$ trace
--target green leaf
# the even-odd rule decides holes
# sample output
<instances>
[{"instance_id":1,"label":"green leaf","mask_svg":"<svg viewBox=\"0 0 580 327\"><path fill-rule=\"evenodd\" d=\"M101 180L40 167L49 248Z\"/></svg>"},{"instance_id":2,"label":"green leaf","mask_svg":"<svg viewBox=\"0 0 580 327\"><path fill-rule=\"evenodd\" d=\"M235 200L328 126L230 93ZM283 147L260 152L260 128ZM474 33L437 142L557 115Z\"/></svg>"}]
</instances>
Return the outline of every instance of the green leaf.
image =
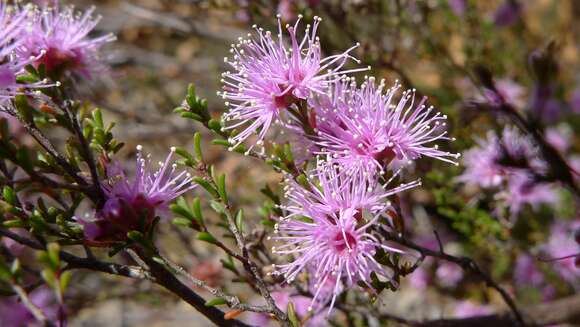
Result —
<instances>
[{"instance_id":1,"label":"green leaf","mask_svg":"<svg viewBox=\"0 0 580 327\"><path fill-rule=\"evenodd\" d=\"M12 274L13 275L17 275L19 274L21 270L21 266L20 262L16 257L12 263L10 270Z\"/></svg>"},{"instance_id":2,"label":"green leaf","mask_svg":"<svg viewBox=\"0 0 580 327\"><path fill-rule=\"evenodd\" d=\"M41 273L41 275L45 282L52 288L54 288L55 280L56 282L56 277L55 272L49 269L43 269Z\"/></svg>"},{"instance_id":3,"label":"green leaf","mask_svg":"<svg viewBox=\"0 0 580 327\"><path fill-rule=\"evenodd\" d=\"M198 177L194 177L193 181L204 188L209 193L215 198L219 198L219 194L217 190L207 181L202 178Z\"/></svg>"},{"instance_id":4,"label":"green leaf","mask_svg":"<svg viewBox=\"0 0 580 327\"><path fill-rule=\"evenodd\" d=\"M243 213L243 209L241 209L237 212L236 217L236 219L235 220L237 229L241 232L239 233L243 233L244 227L244 221L243 223L244 218Z\"/></svg>"},{"instance_id":5,"label":"green leaf","mask_svg":"<svg viewBox=\"0 0 580 327\"><path fill-rule=\"evenodd\" d=\"M8 204L15 205L17 204L17 197L14 191L11 187L7 186L4 186L2 196L3 194L3 198Z\"/></svg>"},{"instance_id":6,"label":"green leaf","mask_svg":"<svg viewBox=\"0 0 580 327\"><path fill-rule=\"evenodd\" d=\"M104 125L101 111L99 109L95 109L92 113L93 120L97 128L104 129Z\"/></svg>"},{"instance_id":7,"label":"green leaf","mask_svg":"<svg viewBox=\"0 0 580 327\"><path fill-rule=\"evenodd\" d=\"M22 228L26 226L26 224L21 220L7 220L0 223L0 226L4 228Z\"/></svg>"},{"instance_id":8,"label":"green leaf","mask_svg":"<svg viewBox=\"0 0 580 327\"><path fill-rule=\"evenodd\" d=\"M197 131L194 135L194 151L196 159L200 162L203 162L203 157L201 147L201 134L198 132Z\"/></svg>"},{"instance_id":9,"label":"green leaf","mask_svg":"<svg viewBox=\"0 0 580 327\"><path fill-rule=\"evenodd\" d=\"M212 307L214 306L227 304L227 301L221 298L215 298L211 300L209 300L203 304L207 307Z\"/></svg>"},{"instance_id":10,"label":"green leaf","mask_svg":"<svg viewBox=\"0 0 580 327\"><path fill-rule=\"evenodd\" d=\"M69 270L65 271L60 275L59 287L60 286L61 293L64 293L68 286L72 276L72 272Z\"/></svg>"},{"instance_id":11,"label":"green leaf","mask_svg":"<svg viewBox=\"0 0 580 327\"><path fill-rule=\"evenodd\" d=\"M137 231L130 231L127 233L127 237L131 240L138 243L144 243L145 239L144 235L141 232Z\"/></svg>"},{"instance_id":12,"label":"green leaf","mask_svg":"<svg viewBox=\"0 0 580 327\"><path fill-rule=\"evenodd\" d=\"M50 261L51 269L52 267L55 271L59 269L60 265L60 247L57 243L53 242L48 244L47 249L48 258Z\"/></svg>"},{"instance_id":13,"label":"green leaf","mask_svg":"<svg viewBox=\"0 0 580 327\"><path fill-rule=\"evenodd\" d=\"M172 221L173 224L177 226L191 228L193 228L193 225L192 221L185 218L174 218Z\"/></svg>"},{"instance_id":14,"label":"green leaf","mask_svg":"<svg viewBox=\"0 0 580 327\"><path fill-rule=\"evenodd\" d=\"M287 312L288 318L290 321L293 327L300 327L301 325L297 315L293 304L290 300L287 306Z\"/></svg>"},{"instance_id":15,"label":"green leaf","mask_svg":"<svg viewBox=\"0 0 580 327\"><path fill-rule=\"evenodd\" d=\"M214 139L210 142L215 145L220 145L224 146L229 147L230 145L229 141L225 139Z\"/></svg>"},{"instance_id":16,"label":"green leaf","mask_svg":"<svg viewBox=\"0 0 580 327\"><path fill-rule=\"evenodd\" d=\"M208 123L208 127L217 133L221 133L222 125L220 121L215 119L210 119Z\"/></svg>"},{"instance_id":17,"label":"green leaf","mask_svg":"<svg viewBox=\"0 0 580 327\"><path fill-rule=\"evenodd\" d=\"M7 264L4 261L2 257L0 257L0 281L8 282L12 279L12 275L11 270Z\"/></svg>"},{"instance_id":18,"label":"green leaf","mask_svg":"<svg viewBox=\"0 0 580 327\"><path fill-rule=\"evenodd\" d=\"M292 162L294 161L293 154L291 150L291 145L288 143L284 145L284 151L285 157L287 161Z\"/></svg>"},{"instance_id":19,"label":"green leaf","mask_svg":"<svg viewBox=\"0 0 580 327\"><path fill-rule=\"evenodd\" d=\"M187 206L177 203L170 205L170 210L174 213L183 217L190 221L194 220L193 214L192 213Z\"/></svg>"},{"instance_id":20,"label":"green leaf","mask_svg":"<svg viewBox=\"0 0 580 327\"><path fill-rule=\"evenodd\" d=\"M225 269L227 269L235 273L235 274L239 274L238 270L236 269L235 265L231 256L228 256L228 260L220 259L220 261Z\"/></svg>"},{"instance_id":21,"label":"green leaf","mask_svg":"<svg viewBox=\"0 0 580 327\"><path fill-rule=\"evenodd\" d=\"M274 228L275 224L275 222L271 220L264 220L266 219L262 220L261 219L260 224L261 224L268 227Z\"/></svg>"},{"instance_id":22,"label":"green leaf","mask_svg":"<svg viewBox=\"0 0 580 327\"><path fill-rule=\"evenodd\" d=\"M196 222L202 226L204 225L201 207L201 202L199 198L197 197L193 199L192 208L192 210L193 216L196 221Z\"/></svg>"},{"instance_id":23,"label":"green leaf","mask_svg":"<svg viewBox=\"0 0 580 327\"><path fill-rule=\"evenodd\" d=\"M220 202L215 200L213 200L210 202L210 206L211 206L213 210L220 214L225 214L226 208L223 203Z\"/></svg>"},{"instance_id":24,"label":"green leaf","mask_svg":"<svg viewBox=\"0 0 580 327\"><path fill-rule=\"evenodd\" d=\"M217 180L218 191L224 203L228 203L228 198L226 188L226 180L225 182L226 177L225 174L223 174L219 176Z\"/></svg>"},{"instance_id":25,"label":"green leaf","mask_svg":"<svg viewBox=\"0 0 580 327\"><path fill-rule=\"evenodd\" d=\"M218 241L214 238L214 236L206 232L201 232L197 235L197 239L203 241L213 244L214 244Z\"/></svg>"},{"instance_id":26,"label":"green leaf","mask_svg":"<svg viewBox=\"0 0 580 327\"><path fill-rule=\"evenodd\" d=\"M190 164L190 166L196 163L196 161L194 157L186 150L182 148L178 147L177 146L175 153L182 157L186 159L188 164Z\"/></svg>"}]
</instances>

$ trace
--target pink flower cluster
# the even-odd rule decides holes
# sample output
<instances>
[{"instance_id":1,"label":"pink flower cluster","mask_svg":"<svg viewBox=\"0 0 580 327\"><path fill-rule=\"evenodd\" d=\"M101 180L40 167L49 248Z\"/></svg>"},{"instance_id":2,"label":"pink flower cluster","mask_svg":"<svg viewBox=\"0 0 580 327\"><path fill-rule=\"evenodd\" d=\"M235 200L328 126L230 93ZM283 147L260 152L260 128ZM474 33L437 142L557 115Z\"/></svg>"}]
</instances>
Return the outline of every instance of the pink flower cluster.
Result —
<instances>
[{"instance_id":1,"label":"pink flower cluster","mask_svg":"<svg viewBox=\"0 0 580 327\"><path fill-rule=\"evenodd\" d=\"M194 188L190 174L184 171L176 173L177 165L171 162L175 151L173 147L164 162L159 162L159 169L155 170L152 166L150 155L143 159L142 152L142 147L138 145L135 176L132 181L128 179L125 173L118 163L109 165L107 173L109 178L102 186L107 198L106 203L97 213L94 221L81 220L87 238L93 240L124 240L128 231L146 229L150 227L155 217L166 208L170 202L186 192Z\"/></svg>"},{"instance_id":2,"label":"pink flower cluster","mask_svg":"<svg viewBox=\"0 0 580 327\"><path fill-rule=\"evenodd\" d=\"M95 37L89 35L100 21L100 17L93 18L94 7L84 12L78 12L72 7L59 8L57 3L55 8L47 7L33 9L28 20L28 25L19 36L22 45L15 50L19 58L39 57L33 64L38 65L43 64L47 72L52 76L61 76L65 74L72 74L85 78L89 78L106 67L102 62L100 51L102 46L115 40L115 36L111 34Z\"/></svg>"},{"instance_id":3,"label":"pink flower cluster","mask_svg":"<svg viewBox=\"0 0 580 327\"><path fill-rule=\"evenodd\" d=\"M283 276L288 283L306 278L312 296L308 309L317 312L329 304L329 313L342 290L360 286L372 291L371 275L376 274L381 280L390 280L394 273L375 259L376 252L401 253L400 249L389 245L377 232L387 226L378 221L395 211L388 198L398 193L420 185L419 180L389 187L403 167L422 157L434 158L455 164L459 155L440 149L437 142L451 140L445 129L447 117L426 104L426 99L415 101L415 90L400 92L398 82L387 90L384 79L377 83L374 77L366 77L361 86L348 74L367 70L371 67L347 69L347 64L359 62L351 54L359 45L354 46L341 53L324 57L317 32L322 18L317 17L300 33L301 15L295 24L283 27L279 15L277 36L254 25L255 32L231 47L232 58L225 58L232 70L223 73L223 91L217 94L225 99L229 111L223 115L226 130L231 131L231 149L252 138L251 152L255 146L265 146L265 141L274 124L279 125L282 132L290 135L284 142L294 142L305 152L301 161L310 166L307 181L300 183L289 174L286 179L286 204L281 207L285 215L277 220L272 251L289 261L274 265L275 275ZM288 44L284 37L285 29L289 36Z\"/></svg>"},{"instance_id":4,"label":"pink flower cluster","mask_svg":"<svg viewBox=\"0 0 580 327\"><path fill-rule=\"evenodd\" d=\"M466 152L464 156L465 172L457 179L465 183L477 185L483 188L491 188L506 189L505 193L501 192L499 198L504 200L509 205L512 216L517 215L526 204L536 208L542 203L551 204L558 202L558 196L552 184L541 181L539 177L544 175L546 171L546 164L541 158L537 148L528 137L519 133L515 127L506 127L499 137L494 132L489 132L486 139L480 139L476 141L477 145Z\"/></svg>"},{"instance_id":5,"label":"pink flower cluster","mask_svg":"<svg viewBox=\"0 0 580 327\"><path fill-rule=\"evenodd\" d=\"M4 1L0 1L0 106L5 106L17 95L39 95L39 89L59 85L58 79L66 75L71 76L75 75L85 78L91 77L93 72L101 71L105 67L100 57L100 48L105 44L114 40L114 36L108 35L93 38L89 35L100 20L92 18L93 8L83 13L76 12L72 7L61 8L37 7L31 4L21 6L17 4L9 5ZM29 65L39 68L42 64L47 74L56 80L52 84L45 80L34 82L20 82L18 77L26 73L24 68Z\"/></svg>"}]
</instances>

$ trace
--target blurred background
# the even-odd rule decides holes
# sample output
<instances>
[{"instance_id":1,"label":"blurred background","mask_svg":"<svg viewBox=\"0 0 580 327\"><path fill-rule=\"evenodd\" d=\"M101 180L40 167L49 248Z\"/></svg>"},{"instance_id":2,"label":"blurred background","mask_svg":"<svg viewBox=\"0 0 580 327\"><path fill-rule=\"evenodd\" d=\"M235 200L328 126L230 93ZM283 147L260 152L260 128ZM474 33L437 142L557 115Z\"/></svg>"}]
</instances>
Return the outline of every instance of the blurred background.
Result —
<instances>
[{"instance_id":1,"label":"blurred background","mask_svg":"<svg viewBox=\"0 0 580 327\"><path fill-rule=\"evenodd\" d=\"M572 165L578 161L580 117L580 72L578 58L580 42L580 0L489 1L443 0L340 0L232 1L173 0L91 1L70 1L80 9L95 5L103 17L97 32L113 32L119 40L109 46L106 58L113 68L113 74L85 87L82 92L97 106L104 110L106 121L116 121L115 136L127 144L120 155L132 166L135 145L142 144L148 153L164 155L171 145L189 146L195 131L205 132L205 141L211 140L208 132L171 112L184 98L188 83L195 83L198 96L207 98L212 115L218 118L224 109L223 101L216 96L230 43L251 32L252 23L273 30L277 29L275 15L280 12L283 22L293 23L299 13L309 23L315 14L323 18L319 34L326 55L341 52L360 41L355 56L373 68L369 74L394 82L397 78L406 88L416 88L419 94L429 96L429 103L449 116L450 134L458 139L451 145L453 152L464 152L489 131L501 131L510 121L494 110L488 87L491 79L498 93L524 116L528 117L560 145L561 155ZM537 258L576 247L557 235L557 228L578 221L576 205L570 192L556 185L557 201L541 206L525 206L516 217L505 212L500 201L502 190L482 192L476 187L459 183L456 179L465 168L427 160L416 165L414 174L423 176L423 187L406 193L402 199L407 229L414 238L426 246L438 246L431 230L437 229L448 252L472 256L525 305L542 302L572 294L580 288L578 269L568 262L545 262ZM77 273L67 296L71 314L70 326L203 326L209 324L190 307L145 281L124 280L102 275ZM427 261L418 270L406 279L397 293L386 292L378 305L393 313L415 319L465 316L489 312L504 305L497 295L453 266ZM266 184L277 188L281 178L264 164L207 143L204 148L206 157L228 176L231 198L246 209L249 217L258 217L261 204L265 199L258 190ZM193 274L215 285L231 284L231 275L221 267L218 257L190 235L165 224L161 241L168 256L191 270ZM256 233L265 228L256 224Z\"/></svg>"}]
</instances>

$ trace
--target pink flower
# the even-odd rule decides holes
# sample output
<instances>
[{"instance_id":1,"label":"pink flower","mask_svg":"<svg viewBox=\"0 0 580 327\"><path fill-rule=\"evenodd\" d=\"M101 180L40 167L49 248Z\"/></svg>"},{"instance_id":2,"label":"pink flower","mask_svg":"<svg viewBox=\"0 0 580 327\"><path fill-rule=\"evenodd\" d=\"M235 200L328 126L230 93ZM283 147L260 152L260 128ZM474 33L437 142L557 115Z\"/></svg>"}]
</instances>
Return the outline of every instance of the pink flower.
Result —
<instances>
[{"instance_id":1,"label":"pink flower","mask_svg":"<svg viewBox=\"0 0 580 327\"><path fill-rule=\"evenodd\" d=\"M100 18L93 18L94 7L89 9L83 13L75 12L73 7L58 8L58 4L53 8L45 7L37 11L29 27L23 30L20 37L24 41L17 54L22 58L44 54L35 61L36 65L44 64L47 71L55 76L59 76L63 73L73 73L84 78L92 78L95 74L107 69L101 59L101 50L102 46L117 39L111 34L95 37L88 36L99 22Z\"/></svg>"},{"instance_id":2,"label":"pink flower","mask_svg":"<svg viewBox=\"0 0 580 327\"><path fill-rule=\"evenodd\" d=\"M38 93L33 89L55 86L52 84L48 85L45 81L26 83L17 82L17 77L24 72L24 67L39 59L44 54L40 51L36 56L18 57L14 56L14 51L21 48L23 42L20 34L25 29L30 13L30 7L19 8L11 7L9 11L4 1L0 1L0 107L7 107L11 99L20 94L25 95L34 95Z\"/></svg>"},{"instance_id":3,"label":"pink flower","mask_svg":"<svg viewBox=\"0 0 580 327\"><path fill-rule=\"evenodd\" d=\"M516 261L514 272L514 279L516 284L523 286L528 286L537 287L541 285L544 281L544 277L543 273L539 270L536 263L536 259L529 255L525 254L519 256Z\"/></svg>"},{"instance_id":4,"label":"pink flower","mask_svg":"<svg viewBox=\"0 0 580 327\"><path fill-rule=\"evenodd\" d=\"M6 327L36 326L36 321L33 315L17 297L8 297L6 298L0 298L0 326ZM31 302L37 306L45 315L50 321L56 321L58 318L58 307L51 290L45 287L41 287L31 292L29 295Z\"/></svg>"},{"instance_id":5,"label":"pink flower","mask_svg":"<svg viewBox=\"0 0 580 327\"><path fill-rule=\"evenodd\" d=\"M238 43L232 46L233 59L224 59L234 70L223 73L223 91L217 94L227 100L226 104L230 109L223 117L225 121L237 121L225 128L232 129L247 125L242 131L231 138L230 142L234 147L241 143L254 133L258 134L257 144L261 144L272 123L286 123L283 119L286 109L313 94L325 93L329 84L343 74L365 69L341 70L348 59L356 60L349 54L356 46L349 49L343 53L322 58L320 42L316 34L321 18L315 16L313 26L307 25L302 40L298 40L297 32L301 14L294 26L285 25L290 37L290 48L285 44L280 16L278 16L278 38L273 38L271 32L254 26L258 34L247 39L240 38Z\"/></svg>"},{"instance_id":6,"label":"pink flower","mask_svg":"<svg viewBox=\"0 0 580 327\"><path fill-rule=\"evenodd\" d=\"M313 297L311 307L315 304L321 295L323 288L328 290L327 280L335 280L330 301L330 312L338 295L344 290L362 283L370 288L370 273L374 272L384 278L391 279L391 271L377 262L373 257L378 249L401 254L401 250L385 245L372 233L370 227L376 225L378 220L390 207L390 203L382 201L389 196L419 184L415 182L400 186L390 190L385 190L380 186L361 175L355 178L347 178L334 168L321 165L315 173L316 181L311 178L307 186L301 185L291 179L288 182L286 198L290 202L282 208L288 213L275 226L275 236L270 239L282 244L272 247L272 253L293 256L294 260L288 263L275 265L276 273L283 275L289 284L302 272L310 272L310 277L313 282Z\"/></svg>"},{"instance_id":7,"label":"pink flower","mask_svg":"<svg viewBox=\"0 0 580 327\"><path fill-rule=\"evenodd\" d=\"M378 172L383 173L386 166L395 158L410 161L426 156L455 164L459 155L440 150L438 145L433 143L440 140L451 140L444 129L447 117L425 105L425 99L416 104L413 89L403 92L400 99L396 101L396 95L400 87L398 83L384 92L384 79L376 86L374 77L370 77L357 89L354 79L344 78L334 84L329 97L321 96L315 102L317 120L316 127L318 131L317 144L321 148L320 153L330 157L332 163L337 164L344 168L345 175L362 173L372 177Z\"/></svg>"},{"instance_id":8,"label":"pink flower","mask_svg":"<svg viewBox=\"0 0 580 327\"><path fill-rule=\"evenodd\" d=\"M560 200L556 189L552 184L535 181L530 175L522 172L510 174L508 182L508 190L503 194L503 198L510 207L510 211L513 217L520 211L524 205L530 205L534 210L538 209L540 204L555 204Z\"/></svg>"},{"instance_id":9,"label":"pink flower","mask_svg":"<svg viewBox=\"0 0 580 327\"><path fill-rule=\"evenodd\" d=\"M508 126L504 129L500 138L492 132L489 132L486 139L476 139L477 145L466 152L463 161L466 168L464 173L457 179L462 182L476 184L484 188L497 187L502 183L507 181L509 177L517 172L525 171L530 169L537 173L542 173L545 169L545 163L541 160L537 149L533 144L530 139L522 135L513 127Z\"/></svg>"},{"instance_id":10,"label":"pink flower","mask_svg":"<svg viewBox=\"0 0 580 327\"><path fill-rule=\"evenodd\" d=\"M546 141L562 154L566 154L571 145L571 141L573 134L571 128L567 125L559 125L561 126L546 128L545 135Z\"/></svg>"},{"instance_id":11,"label":"pink flower","mask_svg":"<svg viewBox=\"0 0 580 327\"><path fill-rule=\"evenodd\" d=\"M450 288L457 286L458 282L460 282L463 277L463 272L462 268L455 264L446 262L442 262L438 267L435 273L438 281L442 286Z\"/></svg>"},{"instance_id":12,"label":"pink flower","mask_svg":"<svg viewBox=\"0 0 580 327\"><path fill-rule=\"evenodd\" d=\"M571 222L559 222L554 224L550 231L550 237L544 249L551 259L559 259L551 261L553 268L561 277L572 285L576 289L580 289L580 268L574 264L576 258L572 255L580 253L580 246L575 240L575 233L580 227L580 220L578 220ZM565 259L560 259L565 257Z\"/></svg>"},{"instance_id":13,"label":"pink flower","mask_svg":"<svg viewBox=\"0 0 580 327\"><path fill-rule=\"evenodd\" d=\"M448 4L451 9L456 16L460 16L460 17L464 15L468 5L467 0L448 0Z\"/></svg>"},{"instance_id":14,"label":"pink flower","mask_svg":"<svg viewBox=\"0 0 580 327\"><path fill-rule=\"evenodd\" d=\"M97 213L95 222L81 222L85 227L85 234L89 239L116 238L124 239L127 232L133 230L139 230L139 226L144 223L146 228L151 224L155 216L161 210L166 209L169 203L184 193L194 188L190 174L184 171L177 174L175 172L177 165L170 162L176 149L172 148L165 161L159 163L160 168L154 172L149 157L144 159L141 152L142 146L137 146L136 176L131 182L118 164L109 165L107 172L109 179L101 186L107 197L106 205Z\"/></svg>"}]
</instances>

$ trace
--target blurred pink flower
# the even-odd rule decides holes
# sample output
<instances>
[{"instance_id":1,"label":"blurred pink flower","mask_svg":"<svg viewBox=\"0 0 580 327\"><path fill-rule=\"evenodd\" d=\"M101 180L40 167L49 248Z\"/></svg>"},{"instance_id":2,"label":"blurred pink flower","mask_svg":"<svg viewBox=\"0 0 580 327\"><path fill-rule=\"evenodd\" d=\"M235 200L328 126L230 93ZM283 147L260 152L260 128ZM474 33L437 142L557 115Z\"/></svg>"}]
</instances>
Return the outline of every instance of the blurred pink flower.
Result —
<instances>
[{"instance_id":1,"label":"blurred pink flower","mask_svg":"<svg viewBox=\"0 0 580 327\"><path fill-rule=\"evenodd\" d=\"M462 268L455 264L446 262L440 263L435 272L437 280L442 286L450 288L456 287L459 281L463 278L464 274Z\"/></svg>"},{"instance_id":2,"label":"blurred pink flower","mask_svg":"<svg viewBox=\"0 0 580 327\"><path fill-rule=\"evenodd\" d=\"M455 15L460 17L464 15L467 8L468 2L467 0L448 0L448 3L451 9L454 13Z\"/></svg>"},{"instance_id":3,"label":"blurred pink flower","mask_svg":"<svg viewBox=\"0 0 580 327\"><path fill-rule=\"evenodd\" d=\"M569 222L556 222L551 228L550 233L550 237L547 243L544 247L544 250L552 261L550 263L555 271L565 280L571 284L576 290L580 289L580 268L575 265L575 257L569 257L565 259L558 259L580 253L580 246L575 240L575 234L577 229L580 228L580 220L576 219L575 221Z\"/></svg>"},{"instance_id":4,"label":"blurred pink flower","mask_svg":"<svg viewBox=\"0 0 580 327\"><path fill-rule=\"evenodd\" d=\"M545 133L545 137L546 141L552 145L557 150L563 155L567 152L571 145L571 141L572 139L573 133L571 129L568 125L560 125L556 127L550 127L546 129Z\"/></svg>"},{"instance_id":5,"label":"blurred pink flower","mask_svg":"<svg viewBox=\"0 0 580 327\"><path fill-rule=\"evenodd\" d=\"M44 64L47 72L68 73L72 72L85 78L93 78L96 73L103 72L106 68L101 57L101 49L105 44L116 40L115 36L111 34L94 37L91 34L101 18L93 18L94 7L82 13L75 11L74 7L68 7L60 8L57 2L53 7L45 6L41 9L36 11L27 28L22 30L20 37L23 43L16 53L19 57L25 59L45 53L36 60L37 65Z\"/></svg>"},{"instance_id":6,"label":"blurred pink flower","mask_svg":"<svg viewBox=\"0 0 580 327\"><path fill-rule=\"evenodd\" d=\"M508 181L508 191L503 193L503 198L510 207L510 211L513 216L517 215L523 207L525 205L530 205L532 209L537 210L541 204L547 204L554 205L558 203L559 199L558 192L554 185L548 183L544 183L536 181L528 174L522 172L511 174Z\"/></svg>"},{"instance_id":7,"label":"blurred pink flower","mask_svg":"<svg viewBox=\"0 0 580 327\"><path fill-rule=\"evenodd\" d=\"M518 257L515 264L514 273L514 279L515 283L521 286L529 286L536 287L540 285L544 282L544 276L542 272L538 269L536 259L528 254L523 254Z\"/></svg>"},{"instance_id":8,"label":"blurred pink flower","mask_svg":"<svg viewBox=\"0 0 580 327\"><path fill-rule=\"evenodd\" d=\"M42 326L35 319L31 312L21 302L17 297L10 297L6 298L0 298L0 326L5 327L39 326ZM50 321L56 321L58 317L58 306L55 300L54 295L51 290L45 287L41 287L29 293L30 299L45 315Z\"/></svg>"},{"instance_id":9,"label":"blurred pink flower","mask_svg":"<svg viewBox=\"0 0 580 327\"><path fill-rule=\"evenodd\" d=\"M521 16L522 8L520 4L515 0L505 0L503 4L497 9L493 15L494 22L497 26L504 27L514 24Z\"/></svg>"}]
</instances>

